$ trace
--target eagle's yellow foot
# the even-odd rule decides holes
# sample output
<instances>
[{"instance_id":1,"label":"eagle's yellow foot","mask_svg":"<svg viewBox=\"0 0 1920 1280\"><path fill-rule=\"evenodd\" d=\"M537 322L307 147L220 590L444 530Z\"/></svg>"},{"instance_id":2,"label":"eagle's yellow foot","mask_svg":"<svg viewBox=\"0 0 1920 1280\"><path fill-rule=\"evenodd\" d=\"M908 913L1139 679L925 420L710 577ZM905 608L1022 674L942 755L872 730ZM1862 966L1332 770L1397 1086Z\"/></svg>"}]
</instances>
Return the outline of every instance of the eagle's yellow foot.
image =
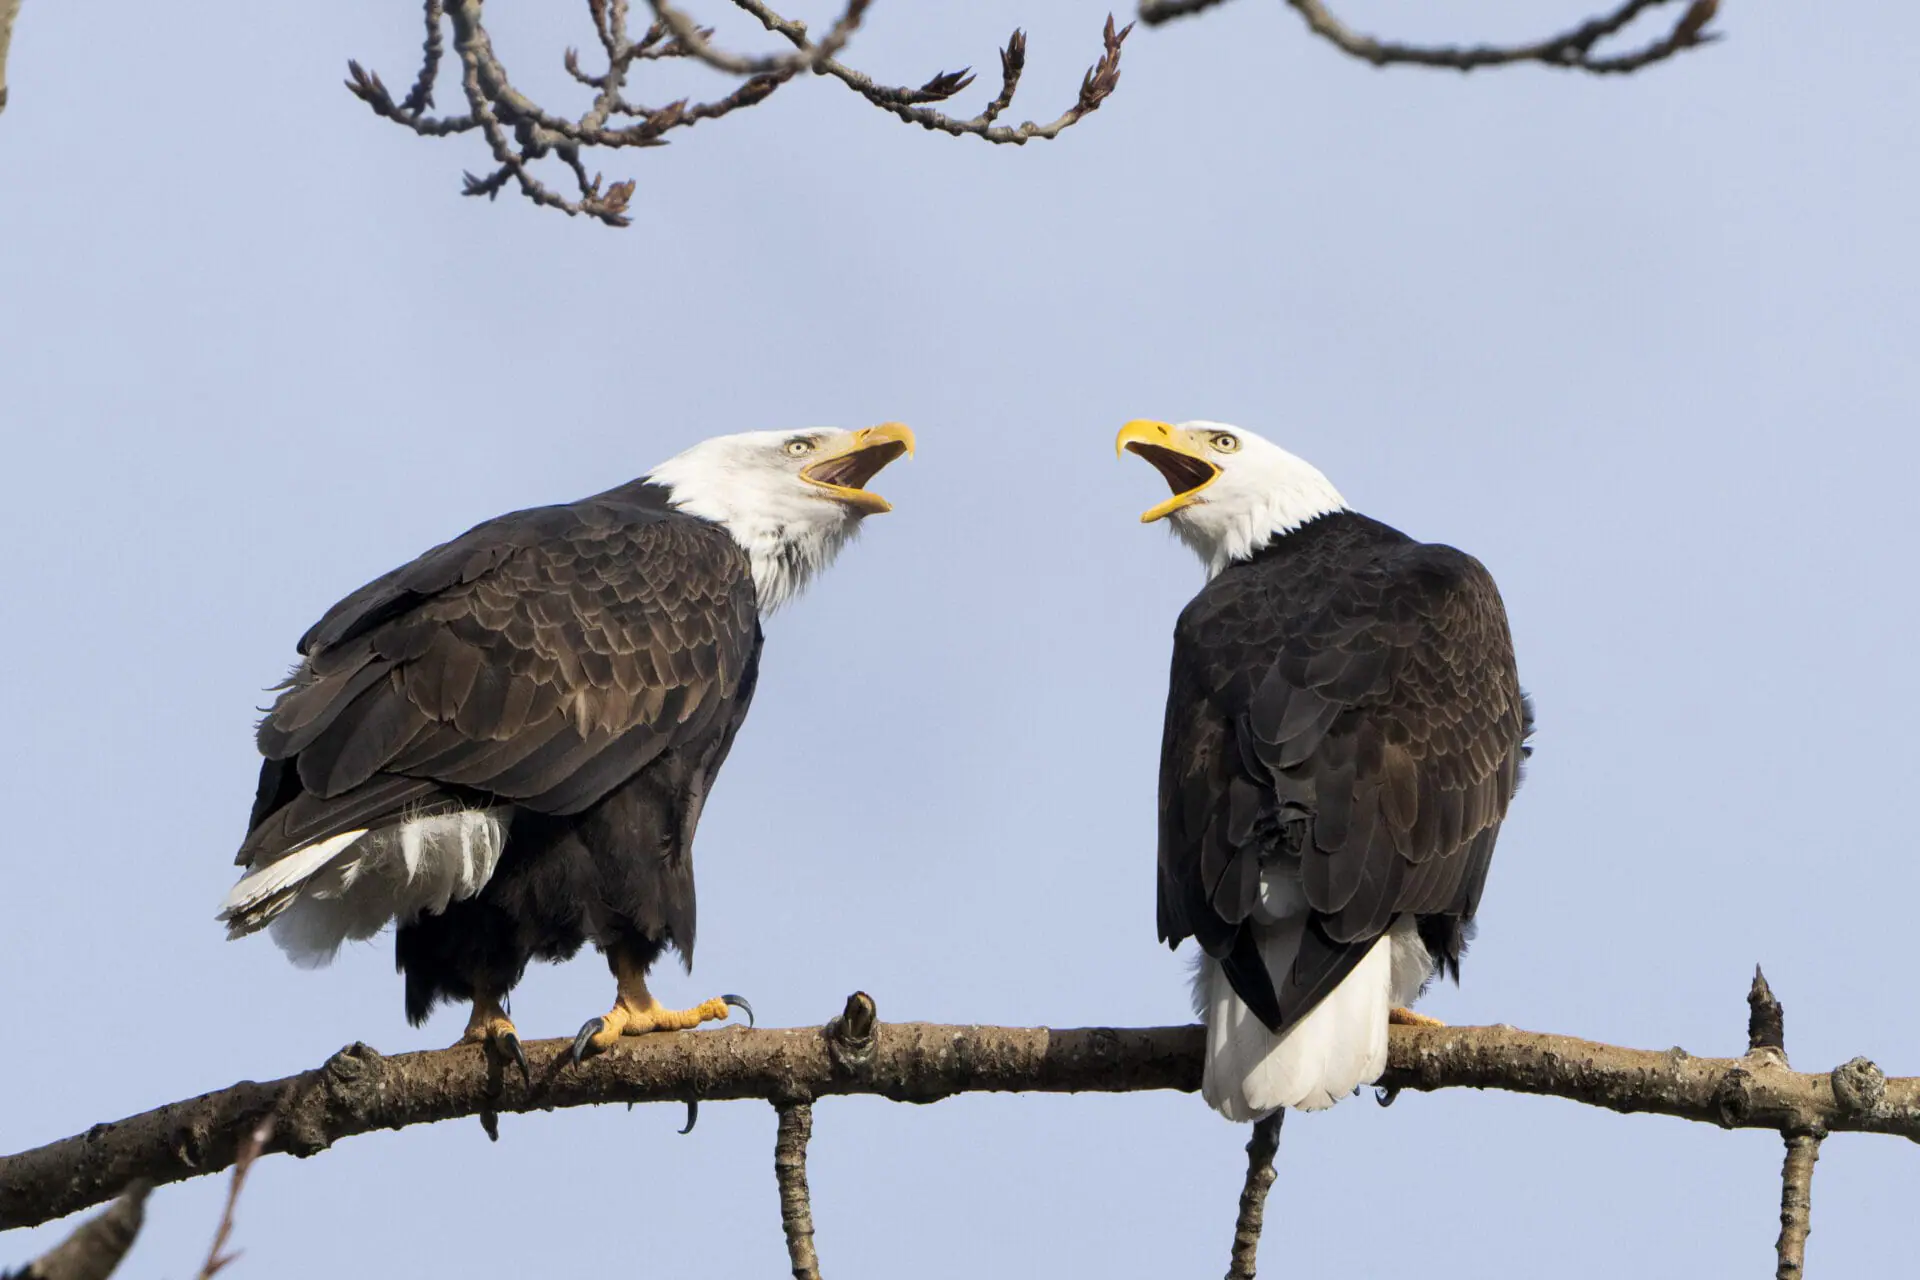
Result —
<instances>
[{"instance_id":1,"label":"eagle's yellow foot","mask_svg":"<svg viewBox=\"0 0 1920 1280\"><path fill-rule=\"evenodd\" d=\"M517 1066L525 1084L530 1084L530 1068L515 1027L497 999L489 997L477 997L466 1029L459 1044L480 1044L490 1052L497 1053Z\"/></svg>"},{"instance_id":2,"label":"eagle's yellow foot","mask_svg":"<svg viewBox=\"0 0 1920 1280\"><path fill-rule=\"evenodd\" d=\"M1389 1010L1388 1023L1410 1026L1441 1027L1448 1025L1441 1020L1417 1012L1409 1008L1396 1007Z\"/></svg>"},{"instance_id":3,"label":"eagle's yellow foot","mask_svg":"<svg viewBox=\"0 0 1920 1280\"><path fill-rule=\"evenodd\" d=\"M585 1058L609 1049L623 1036L636 1036L655 1032L693 1029L704 1022L729 1018L730 1008L738 1008L746 1013L752 1026L753 1013L749 1003L738 995L724 995L710 999L690 1009L676 1010L666 1008L648 994L643 1001L630 999L624 992L608 1014L589 1020L578 1033L573 1046L573 1059L576 1064Z\"/></svg>"}]
</instances>

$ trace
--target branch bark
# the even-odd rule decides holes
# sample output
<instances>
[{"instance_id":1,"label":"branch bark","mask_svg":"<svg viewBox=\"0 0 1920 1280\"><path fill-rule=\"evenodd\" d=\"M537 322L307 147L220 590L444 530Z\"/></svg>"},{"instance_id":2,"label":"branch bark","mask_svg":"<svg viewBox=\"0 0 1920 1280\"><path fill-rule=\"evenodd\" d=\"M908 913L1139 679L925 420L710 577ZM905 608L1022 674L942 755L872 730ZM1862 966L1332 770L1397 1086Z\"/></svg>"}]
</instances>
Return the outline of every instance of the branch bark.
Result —
<instances>
[{"instance_id":1,"label":"branch bark","mask_svg":"<svg viewBox=\"0 0 1920 1280\"><path fill-rule=\"evenodd\" d=\"M1780 1234L1776 1246L1778 1260L1776 1280L1801 1280L1805 1271L1805 1249L1811 1226L1811 1184L1814 1166L1819 1154L1820 1135L1808 1131L1785 1134L1786 1154L1784 1159Z\"/></svg>"},{"instance_id":2,"label":"branch bark","mask_svg":"<svg viewBox=\"0 0 1920 1280\"><path fill-rule=\"evenodd\" d=\"M1257 1253L1264 1222L1264 1207L1276 1175L1274 1162L1285 1112L1279 1111L1255 1124L1246 1147L1248 1169L1239 1202L1237 1221L1226 1280L1255 1280Z\"/></svg>"},{"instance_id":3,"label":"branch bark","mask_svg":"<svg viewBox=\"0 0 1920 1280\"><path fill-rule=\"evenodd\" d=\"M781 1207L781 1216L794 1280L821 1280L817 1256L813 1242L814 1232L806 1167L807 1150L812 1130L812 1111L809 1103L786 1103L777 1105L778 1122L774 1162Z\"/></svg>"},{"instance_id":4,"label":"branch bark","mask_svg":"<svg viewBox=\"0 0 1920 1280\"><path fill-rule=\"evenodd\" d=\"M144 1205L151 1187L145 1180L137 1180L106 1210L81 1224L65 1240L18 1272L5 1272L0 1280L105 1280L114 1273L138 1236L144 1220Z\"/></svg>"},{"instance_id":5,"label":"branch bark","mask_svg":"<svg viewBox=\"0 0 1920 1280\"><path fill-rule=\"evenodd\" d=\"M0 1229L33 1225L103 1202L140 1177L162 1184L217 1172L232 1166L245 1138L267 1117L275 1127L263 1150L309 1157L354 1134L468 1117L600 1104L754 1098L801 1102L838 1094L867 1094L923 1104L963 1092L1127 1092L1159 1089L1198 1090L1203 1032L1197 1027L1055 1029L874 1023L861 1038L844 1015L828 1027L697 1032L643 1037L572 1068L565 1039L525 1044L535 1072L530 1086L494 1072L476 1045L387 1056L359 1043L343 1049L317 1069L272 1082L248 1082L162 1107L0 1160ZM1887 1133L1920 1141L1920 1078L1888 1079L1863 1058L1826 1074L1797 1073L1771 1057L1699 1058L1680 1050L1638 1050L1504 1027L1394 1027L1384 1087L1391 1090L1495 1089L1560 1097L1621 1112L1658 1114L1729 1127L1798 1131Z\"/></svg>"}]
</instances>

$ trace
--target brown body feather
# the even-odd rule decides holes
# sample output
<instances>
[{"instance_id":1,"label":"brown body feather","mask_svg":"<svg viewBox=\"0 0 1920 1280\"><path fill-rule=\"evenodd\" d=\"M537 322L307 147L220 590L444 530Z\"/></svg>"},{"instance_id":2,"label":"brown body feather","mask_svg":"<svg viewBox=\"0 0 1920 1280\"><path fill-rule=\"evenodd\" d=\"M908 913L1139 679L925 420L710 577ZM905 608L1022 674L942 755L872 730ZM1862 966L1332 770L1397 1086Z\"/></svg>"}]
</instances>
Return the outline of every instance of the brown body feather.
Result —
<instances>
[{"instance_id":1,"label":"brown body feather","mask_svg":"<svg viewBox=\"0 0 1920 1280\"><path fill-rule=\"evenodd\" d=\"M520 512L487 522L349 595L301 639L304 660L258 729L262 774L249 830L236 861L257 868L334 834L467 807L502 811L508 831L497 869L478 895L400 926L397 951L416 1022L440 999L509 990L530 958L565 958L587 940L651 957L670 944L691 960L695 919L690 847L702 804L750 702L762 642L747 557L721 526L671 510L663 489L639 481L580 502Z\"/></svg>"},{"instance_id":2,"label":"brown body feather","mask_svg":"<svg viewBox=\"0 0 1920 1280\"><path fill-rule=\"evenodd\" d=\"M1162 753L1158 913L1160 938L1174 946L1191 935L1222 965L1237 995L1275 1032L1295 1022L1336 986L1398 917L1412 915L1438 966L1456 973L1501 823L1519 780L1532 715L1519 685L1505 612L1492 578L1477 560L1450 547L1418 543L1384 524L1345 511L1321 516L1218 574L1184 610L1177 625ZM1261 901L1261 871L1296 861L1311 920L1292 970L1276 985L1257 953L1249 921Z\"/></svg>"}]
</instances>

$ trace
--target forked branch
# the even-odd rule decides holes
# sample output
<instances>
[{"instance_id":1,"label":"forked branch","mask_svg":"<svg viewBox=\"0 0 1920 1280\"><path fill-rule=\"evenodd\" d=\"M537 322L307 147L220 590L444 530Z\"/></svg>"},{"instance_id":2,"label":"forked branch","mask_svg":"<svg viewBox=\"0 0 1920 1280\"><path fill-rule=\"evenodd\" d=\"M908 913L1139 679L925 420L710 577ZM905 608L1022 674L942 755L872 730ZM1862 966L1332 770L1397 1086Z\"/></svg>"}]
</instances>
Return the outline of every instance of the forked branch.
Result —
<instances>
[{"instance_id":1,"label":"forked branch","mask_svg":"<svg viewBox=\"0 0 1920 1280\"><path fill-rule=\"evenodd\" d=\"M1624 0L1617 8L1543 39L1508 45L1424 45L1385 40L1353 31L1320 0L1285 0L1305 22L1310 32L1347 54L1377 66L1414 65L1469 71L1481 68L1527 63L1604 75L1633 72L1712 42L1718 36L1705 30L1718 11L1718 0L1690 0L1680 18L1660 35L1636 47L1609 53L1599 48L1648 11L1678 0ZM1140 0L1140 18L1152 26L1211 9L1224 0Z\"/></svg>"},{"instance_id":2,"label":"forked branch","mask_svg":"<svg viewBox=\"0 0 1920 1280\"><path fill-rule=\"evenodd\" d=\"M378 115L422 136L437 137L474 132L481 134L495 163L490 172L466 175L463 194L492 198L511 185L538 205L626 227L635 184L631 179L607 184L587 163L593 151L665 146L671 133L760 104L802 72L827 76L903 120L947 133L1018 145L1034 138L1052 138L1096 109L1118 84L1120 49L1128 31L1106 21L1101 58L1085 76L1075 104L1050 124L1009 127L994 123L1010 105L1025 59L1025 35L1017 30L1001 55L1002 90L980 113L963 120L927 105L948 100L973 82L970 69L938 73L916 88L885 85L837 59L858 29L872 0L852 0L820 39L813 39L805 23L784 17L758 0L731 1L793 47L791 52L743 55L715 46L712 32L666 0L647 0L653 21L636 39L629 30L630 0L586 0L605 69L587 69L577 50L567 49L562 62L574 82L594 92L586 108L575 116L541 106L515 87L484 26L482 0L424 0L425 33L419 70L407 95L396 100L378 75L350 61L347 87ZM694 60L742 82L708 102L678 99L654 106L628 96L628 85L640 64L673 58ZM455 115L430 114L445 51L444 26L450 26L466 111ZM535 170L539 161L557 160L572 176L575 192L563 195Z\"/></svg>"}]
</instances>

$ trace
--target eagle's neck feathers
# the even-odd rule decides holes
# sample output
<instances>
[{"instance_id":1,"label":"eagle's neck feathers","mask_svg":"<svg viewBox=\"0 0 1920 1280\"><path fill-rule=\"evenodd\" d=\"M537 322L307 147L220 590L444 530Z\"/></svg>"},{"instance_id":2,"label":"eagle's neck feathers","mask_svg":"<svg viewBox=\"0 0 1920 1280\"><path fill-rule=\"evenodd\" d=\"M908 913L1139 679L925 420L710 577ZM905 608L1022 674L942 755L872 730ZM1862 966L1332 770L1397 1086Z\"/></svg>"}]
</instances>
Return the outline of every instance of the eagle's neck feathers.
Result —
<instances>
[{"instance_id":1,"label":"eagle's neck feathers","mask_svg":"<svg viewBox=\"0 0 1920 1280\"><path fill-rule=\"evenodd\" d=\"M646 479L669 490L669 502L676 510L721 524L747 555L762 614L770 613L798 596L818 573L827 568L859 529L859 513L811 493L788 474L758 467L753 463L695 450L657 466Z\"/></svg>"},{"instance_id":2,"label":"eagle's neck feathers","mask_svg":"<svg viewBox=\"0 0 1920 1280\"><path fill-rule=\"evenodd\" d=\"M1249 441L1256 446L1233 460L1195 503L1174 513L1169 520L1176 534L1204 562L1210 579L1235 562L1246 560L1279 538L1322 516L1350 509L1342 496L1323 473L1305 461L1263 441Z\"/></svg>"}]
</instances>

